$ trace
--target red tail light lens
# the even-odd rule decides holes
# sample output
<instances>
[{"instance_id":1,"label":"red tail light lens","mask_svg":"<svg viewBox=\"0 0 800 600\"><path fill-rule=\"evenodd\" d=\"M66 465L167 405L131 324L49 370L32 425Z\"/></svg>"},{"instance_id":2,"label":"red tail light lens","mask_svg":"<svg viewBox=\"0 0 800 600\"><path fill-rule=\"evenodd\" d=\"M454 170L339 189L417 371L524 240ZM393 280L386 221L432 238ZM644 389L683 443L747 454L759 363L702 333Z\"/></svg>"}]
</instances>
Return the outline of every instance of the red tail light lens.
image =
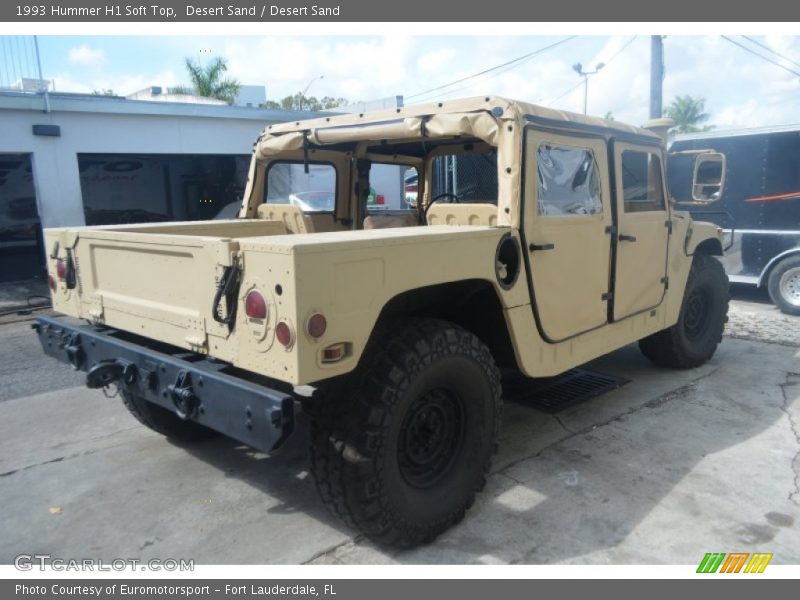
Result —
<instances>
[{"instance_id":1,"label":"red tail light lens","mask_svg":"<svg viewBox=\"0 0 800 600\"><path fill-rule=\"evenodd\" d=\"M280 344L287 348L291 346L294 340L294 333L290 325L284 321L277 324L275 331L276 338Z\"/></svg>"},{"instance_id":2,"label":"red tail light lens","mask_svg":"<svg viewBox=\"0 0 800 600\"><path fill-rule=\"evenodd\" d=\"M322 314L318 313L310 317L307 323L307 333L313 338L319 338L325 333L327 326L326 318Z\"/></svg>"},{"instance_id":3,"label":"red tail light lens","mask_svg":"<svg viewBox=\"0 0 800 600\"><path fill-rule=\"evenodd\" d=\"M57 284L55 278L51 275L49 275L48 278L49 286L51 290L51 291L55 292L57 287Z\"/></svg>"},{"instance_id":4,"label":"red tail light lens","mask_svg":"<svg viewBox=\"0 0 800 600\"><path fill-rule=\"evenodd\" d=\"M263 295L257 290L252 290L245 296L245 312L248 317L258 319L267 319L268 310L266 301Z\"/></svg>"},{"instance_id":5,"label":"red tail light lens","mask_svg":"<svg viewBox=\"0 0 800 600\"><path fill-rule=\"evenodd\" d=\"M66 263L63 259L58 259L56 262L56 269L57 275L59 280L64 281L66 277L67 268Z\"/></svg>"}]
</instances>

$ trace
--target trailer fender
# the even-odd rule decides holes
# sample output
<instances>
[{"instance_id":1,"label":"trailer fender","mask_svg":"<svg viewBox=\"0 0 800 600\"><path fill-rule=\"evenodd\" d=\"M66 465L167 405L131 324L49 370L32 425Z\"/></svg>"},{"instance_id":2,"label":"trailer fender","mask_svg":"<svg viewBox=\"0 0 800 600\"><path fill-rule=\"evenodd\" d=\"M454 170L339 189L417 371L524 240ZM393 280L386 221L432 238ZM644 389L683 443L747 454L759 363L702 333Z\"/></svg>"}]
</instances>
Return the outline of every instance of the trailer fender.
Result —
<instances>
[{"instance_id":1,"label":"trailer fender","mask_svg":"<svg viewBox=\"0 0 800 600\"><path fill-rule=\"evenodd\" d=\"M761 287L766 284L770 273L775 266L781 261L789 256L800 255L800 247L796 247L784 251L778 254L771 259L761 272L757 283L757 287Z\"/></svg>"}]
</instances>

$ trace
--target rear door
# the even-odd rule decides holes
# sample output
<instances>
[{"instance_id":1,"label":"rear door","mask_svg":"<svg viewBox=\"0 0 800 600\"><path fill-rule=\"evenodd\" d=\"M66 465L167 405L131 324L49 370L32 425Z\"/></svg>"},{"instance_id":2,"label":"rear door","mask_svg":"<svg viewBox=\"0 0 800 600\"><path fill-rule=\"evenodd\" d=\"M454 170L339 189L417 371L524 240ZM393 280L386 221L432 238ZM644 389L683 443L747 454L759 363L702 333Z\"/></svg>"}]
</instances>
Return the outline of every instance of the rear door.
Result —
<instances>
[{"instance_id":1,"label":"rear door","mask_svg":"<svg viewBox=\"0 0 800 600\"><path fill-rule=\"evenodd\" d=\"M610 186L606 141L599 137L575 137L530 128L526 133L526 159L524 203L523 211L525 239L528 245L529 283L533 293L534 315L541 335L550 343L558 342L605 325L608 320L608 299L611 257L608 229L612 223Z\"/></svg>"},{"instance_id":2,"label":"rear door","mask_svg":"<svg viewBox=\"0 0 800 600\"><path fill-rule=\"evenodd\" d=\"M614 321L657 307L661 302L666 288L667 252L670 232L660 148L642 146L619 142L614 144L617 213L616 260L614 279L613 316Z\"/></svg>"}]
</instances>

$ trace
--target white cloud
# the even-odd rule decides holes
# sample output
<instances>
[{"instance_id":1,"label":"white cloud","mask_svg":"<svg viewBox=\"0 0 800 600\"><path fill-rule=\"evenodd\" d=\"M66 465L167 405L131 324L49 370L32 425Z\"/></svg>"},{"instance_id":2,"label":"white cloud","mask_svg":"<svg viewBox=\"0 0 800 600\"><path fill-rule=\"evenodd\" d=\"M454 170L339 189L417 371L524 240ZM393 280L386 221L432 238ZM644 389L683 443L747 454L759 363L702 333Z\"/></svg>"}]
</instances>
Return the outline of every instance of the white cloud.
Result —
<instances>
[{"instance_id":1,"label":"white cloud","mask_svg":"<svg viewBox=\"0 0 800 600\"><path fill-rule=\"evenodd\" d=\"M104 65L108 62L106 58L104 50L92 48L87 45L82 45L71 48L68 53L68 59L70 63L81 66L92 67L96 67Z\"/></svg>"},{"instance_id":2,"label":"white cloud","mask_svg":"<svg viewBox=\"0 0 800 600\"><path fill-rule=\"evenodd\" d=\"M434 72L449 64L456 55L456 51L452 48L442 48L425 53L417 59L417 68L422 72Z\"/></svg>"},{"instance_id":3,"label":"white cloud","mask_svg":"<svg viewBox=\"0 0 800 600\"><path fill-rule=\"evenodd\" d=\"M158 73L151 77L143 74L115 74L108 76L100 76L88 78L82 73L80 77L76 77L72 72L60 72L53 77L56 91L80 93L90 93L94 91L111 90L117 95L125 96L148 86L156 85L171 87L180 84L178 77L169 69Z\"/></svg>"}]
</instances>

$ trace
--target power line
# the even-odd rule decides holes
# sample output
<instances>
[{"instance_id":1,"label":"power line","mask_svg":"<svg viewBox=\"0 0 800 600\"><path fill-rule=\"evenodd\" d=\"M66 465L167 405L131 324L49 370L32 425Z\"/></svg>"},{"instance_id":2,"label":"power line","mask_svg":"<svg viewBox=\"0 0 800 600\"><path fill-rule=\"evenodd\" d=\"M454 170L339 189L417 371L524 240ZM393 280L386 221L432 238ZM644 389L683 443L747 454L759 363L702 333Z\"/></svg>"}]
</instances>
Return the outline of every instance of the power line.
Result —
<instances>
[{"instance_id":1,"label":"power line","mask_svg":"<svg viewBox=\"0 0 800 600\"><path fill-rule=\"evenodd\" d=\"M448 90L430 97L442 98L454 95L467 90L473 89L472 83L463 86ZM523 63L518 63L498 70L484 77L486 81L500 76L518 67ZM421 99L420 102L428 101L430 99Z\"/></svg>"},{"instance_id":2,"label":"power line","mask_svg":"<svg viewBox=\"0 0 800 600\"><path fill-rule=\"evenodd\" d=\"M727 41L756 56L786 71L791 73L796 76L800 77L800 72L796 71L777 62L749 48L725 35L720 36Z\"/></svg>"},{"instance_id":3,"label":"power line","mask_svg":"<svg viewBox=\"0 0 800 600\"><path fill-rule=\"evenodd\" d=\"M577 37L578 36L569 36L569 37L506 62L481 71L477 73L459 79L437 87L421 92L412 95L406 96L406 100L426 95L432 92L438 91L443 89L486 74L506 66L521 62L536 55L544 52L560 45Z\"/></svg>"},{"instance_id":4,"label":"power line","mask_svg":"<svg viewBox=\"0 0 800 600\"><path fill-rule=\"evenodd\" d=\"M579 80L578 83L568 89L557 97L545 103L545 105L549 106L566 96L584 84L583 80Z\"/></svg>"},{"instance_id":5,"label":"power line","mask_svg":"<svg viewBox=\"0 0 800 600\"><path fill-rule=\"evenodd\" d=\"M621 48L608 59L604 66L604 68L610 64L635 41L638 36L634 36L624 44ZM579 82L552 100L545 103L545 105L549 106L564 97L585 83L581 79Z\"/></svg>"},{"instance_id":6,"label":"power line","mask_svg":"<svg viewBox=\"0 0 800 600\"><path fill-rule=\"evenodd\" d=\"M745 35L740 36L744 38L752 43L757 45L773 54L790 63L800 68L800 64L792 59L776 51L765 44L762 43L757 40Z\"/></svg>"},{"instance_id":7,"label":"power line","mask_svg":"<svg viewBox=\"0 0 800 600\"><path fill-rule=\"evenodd\" d=\"M627 42L613 55L607 60L605 66L608 66L615 59L625 50L639 37L635 35Z\"/></svg>"}]
</instances>

